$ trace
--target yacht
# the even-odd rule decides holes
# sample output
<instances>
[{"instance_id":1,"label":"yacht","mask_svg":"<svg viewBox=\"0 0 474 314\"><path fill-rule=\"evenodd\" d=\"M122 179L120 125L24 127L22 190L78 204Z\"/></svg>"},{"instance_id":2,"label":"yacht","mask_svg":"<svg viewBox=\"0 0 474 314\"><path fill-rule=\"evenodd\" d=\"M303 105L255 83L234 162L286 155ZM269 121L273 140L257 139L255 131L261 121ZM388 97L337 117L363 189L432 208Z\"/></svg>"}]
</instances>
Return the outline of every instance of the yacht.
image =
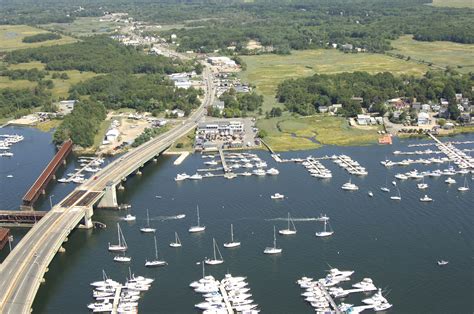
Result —
<instances>
[{"instance_id":1,"label":"yacht","mask_svg":"<svg viewBox=\"0 0 474 314\"><path fill-rule=\"evenodd\" d=\"M276 243L276 228L274 225L274 234L273 247L266 247L264 250L264 254L278 254L282 253L282 249L281 248L277 248Z\"/></svg>"},{"instance_id":2,"label":"yacht","mask_svg":"<svg viewBox=\"0 0 474 314\"><path fill-rule=\"evenodd\" d=\"M266 173L270 175L278 175L279 173L279 171L278 170L274 168L271 168L267 170Z\"/></svg>"},{"instance_id":3,"label":"yacht","mask_svg":"<svg viewBox=\"0 0 474 314\"><path fill-rule=\"evenodd\" d=\"M359 187L351 182L351 177L349 181L349 182L343 184L341 188L344 190L354 191L359 189Z\"/></svg>"},{"instance_id":4,"label":"yacht","mask_svg":"<svg viewBox=\"0 0 474 314\"><path fill-rule=\"evenodd\" d=\"M284 199L285 196L284 195L279 193L275 193L274 195L271 195L271 199Z\"/></svg>"},{"instance_id":5,"label":"yacht","mask_svg":"<svg viewBox=\"0 0 474 314\"><path fill-rule=\"evenodd\" d=\"M376 304L373 309L375 310L373 311L384 311L392 307L393 305L387 302L383 302Z\"/></svg>"},{"instance_id":6,"label":"yacht","mask_svg":"<svg viewBox=\"0 0 474 314\"><path fill-rule=\"evenodd\" d=\"M155 254L155 260L150 261L146 260L145 265L145 267L154 267L163 266L167 265L167 262L163 260L159 260L158 258L158 254L157 245L156 236L154 236Z\"/></svg>"},{"instance_id":7,"label":"yacht","mask_svg":"<svg viewBox=\"0 0 474 314\"><path fill-rule=\"evenodd\" d=\"M218 164L217 161L213 160L209 161L203 163L206 165L217 165Z\"/></svg>"},{"instance_id":8,"label":"yacht","mask_svg":"<svg viewBox=\"0 0 474 314\"><path fill-rule=\"evenodd\" d=\"M279 230L279 234L284 235L293 235L297 233L296 228L293 221L290 216L290 213L288 213L288 224L287 229L285 229ZM293 229L291 228L292 226L293 228Z\"/></svg>"},{"instance_id":9,"label":"yacht","mask_svg":"<svg viewBox=\"0 0 474 314\"><path fill-rule=\"evenodd\" d=\"M424 195L421 199L420 197L420 201L423 202L431 202L434 200L431 198L427 196L429 195Z\"/></svg>"},{"instance_id":10,"label":"yacht","mask_svg":"<svg viewBox=\"0 0 474 314\"><path fill-rule=\"evenodd\" d=\"M373 291L377 290L371 278L364 278L363 280L359 282L352 285L352 287L362 289L365 291Z\"/></svg>"},{"instance_id":11,"label":"yacht","mask_svg":"<svg viewBox=\"0 0 474 314\"><path fill-rule=\"evenodd\" d=\"M455 184L456 182L453 178L449 177L445 180L445 183L450 184Z\"/></svg>"},{"instance_id":12,"label":"yacht","mask_svg":"<svg viewBox=\"0 0 474 314\"><path fill-rule=\"evenodd\" d=\"M192 175L188 178L191 180L202 180L202 176L200 174L196 173Z\"/></svg>"},{"instance_id":13,"label":"yacht","mask_svg":"<svg viewBox=\"0 0 474 314\"><path fill-rule=\"evenodd\" d=\"M120 227L119 223L117 223L118 240L118 244L110 244L109 242L108 247L109 251L116 252L122 252L127 251L128 247Z\"/></svg>"},{"instance_id":14,"label":"yacht","mask_svg":"<svg viewBox=\"0 0 474 314\"><path fill-rule=\"evenodd\" d=\"M115 262L127 263L131 261L131 257L123 256L115 256L114 259Z\"/></svg>"},{"instance_id":15,"label":"yacht","mask_svg":"<svg viewBox=\"0 0 474 314\"><path fill-rule=\"evenodd\" d=\"M347 271L342 271L337 268L333 268L329 270L328 278L329 277L333 279L341 281L346 279L351 276L354 272L355 271L345 270Z\"/></svg>"},{"instance_id":16,"label":"yacht","mask_svg":"<svg viewBox=\"0 0 474 314\"><path fill-rule=\"evenodd\" d=\"M399 173L395 175L395 178L401 180L406 180L409 178L404 174Z\"/></svg>"},{"instance_id":17,"label":"yacht","mask_svg":"<svg viewBox=\"0 0 474 314\"><path fill-rule=\"evenodd\" d=\"M96 281L89 284L94 287L99 287L108 286L115 287L120 285L120 283L108 278L104 270L102 270L103 281Z\"/></svg>"},{"instance_id":18,"label":"yacht","mask_svg":"<svg viewBox=\"0 0 474 314\"><path fill-rule=\"evenodd\" d=\"M327 230L327 226L329 223L329 221L328 220L324 220L324 227L323 231L317 232L314 234L318 237L324 237L331 236L334 232L329 224L329 230Z\"/></svg>"},{"instance_id":19,"label":"yacht","mask_svg":"<svg viewBox=\"0 0 474 314\"><path fill-rule=\"evenodd\" d=\"M69 181L69 180L65 178L61 178L57 180L58 182L63 183L68 183Z\"/></svg>"},{"instance_id":20,"label":"yacht","mask_svg":"<svg viewBox=\"0 0 474 314\"><path fill-rule=\"evenodd\" d=\"M188 174L184 173L180 174L177 174L175 178L175 181L182 181L189 178L190 176Z\"/></svg>"},{"instance_id":21,"label":"yacht","mask_svg":"<svg viewBox=\"0 0 474 314\"><path fill-rule=\"evenodd\" d=\"M240 242L234 241L233 228L233 224L231 224L231 242L224 243L223 246L226 248L233 248L238 247L242 244Z\"/></svg>"},{"instance_id":22,"label":"yacht","mask_svg":"<svg viewBox=\"0 0 474 314\"><path fill-rule=\"evenodd\" d=\"M458 191L462 192L469 191L469 189L470 189L468 184L467 182L467 178L465 178L464 182L464 186L460 187L458 187Z\"/></svg>"},{"instance_id":23,"label":"yacht","mask_svg":"<svg viewBox=\"0 0 474 314\"><path fill-rule=\"evenodd\" d=\"M147 208L147 223L146 227L139 228L141 229L139 230L143 233L155 233L156 231L156 229L155 228L151 228L150 226L149 219L149 211Z\"/></svg>"},{"instance_id":24,"label":"yacht","mask_svg":"<svg viewBox=\"0 0 474 314\"><path fill-rule=\"evenodd\" d=\"M424 177L423 179L423 182L418 184L417 183L417 188L421 190L429 188L428 187L428 183L427 185L424 181Z\"/></svg>"},{"instance_id":25,"label":"yacht","mask_svg":"<svg viewBox=\"0 0 474 314\"><path fill-rule=\"evenodd\" d=\"M206 227L205 226L201 226L200 223L199 207L197 205L197 225L195 226L190 227L188 230L190 233L195 233L205 231Z\"/></svg>"},{"instance_id":26,"label":"yacht","mask_svg":"<svg viewBox=\"0 0 474 314\"><path fill-rule=\"evenodd\" d=\"M247 172L247 171L240 174L243 176L250 176L253 174L251 172Z\"/></svg>"},{"instance_id":27,"label":"yacht","mask_svg":"<svg viewBox=\"0 0 474 314\"><path fill-rule=\"evenodd\" d=\"M175 242L170 243L169 246L174 248L181 247L182 245L177 232L175 232Z\"/></svg>"},{"instance_id":28,"label":"yacht","mask_svg":"<svg viewBox=\"0 0 474 314\"><path fill-rule=\"evenodd\" d=\"M379 288L378 290L372 297L368 298L362 300L363 303L371 305L375 305L381 303L387 302L386 298L384 297L383 297L381 289Z\"/></svg>"},{"instance_id":29,"label":"yacht","mask_svg":"<svg viewBox=\"0 0 474 314\"><path fill-rule=\"evenodd\" d=\"M450 262L445 260L439 260L441 261L437 261L437 264L440 266L444 266L448 264Z\"/></svg>"},{"instance_id":30,"label":"yacht","mask_svg":"<svg viewBox=\"0 0 474 314\"><path fill-rule=\"evenodd\" d=\"M134 221L136 220L136 216L130 215L132 214L128 214L124 217L122 217L122 220L127 221Z\"/></svg>"},{"instance_id":31,"label":"yacht","mask_svg":"<svg viewBox=\"0 0 474 314\"><path fill-rule=\"evenodd\" d=\"M213 238L213 259L210 259L206 258L205 263L208 265L216 265L221 264L225 261L223 259L220 251L215 240L215 238ZM218 253L219 257L219 259L217 259L216 251Z\"/></svg>"},{"instance_id":32,"label":"yacht","mask_svg":"<svg viewBox=\"0 0 474 314\"><path fill-rule=\"evenodd\" d=\"M254 171L253 169L253 174L257 175L258 176L262 176L266 175L266 171L262 169L255 169Z\"/></svg>"}]
</instances>

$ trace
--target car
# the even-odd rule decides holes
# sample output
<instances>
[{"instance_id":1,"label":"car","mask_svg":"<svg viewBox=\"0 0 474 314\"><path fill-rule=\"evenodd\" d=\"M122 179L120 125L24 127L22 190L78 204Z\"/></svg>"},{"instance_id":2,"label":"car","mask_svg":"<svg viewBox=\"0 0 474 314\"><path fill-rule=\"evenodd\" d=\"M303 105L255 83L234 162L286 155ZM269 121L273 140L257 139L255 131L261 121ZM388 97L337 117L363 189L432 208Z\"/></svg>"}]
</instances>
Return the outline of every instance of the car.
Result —
<instances>
[{"instance_id":1,"label":"car","mask_svg":"<svg viewBox=\"0 0 474 314\"><path fill-rule=\"evenodd\" d=\"M93 180L97 180L98 176L94 176L93 179Z\"/></svg>"}]
</instances>

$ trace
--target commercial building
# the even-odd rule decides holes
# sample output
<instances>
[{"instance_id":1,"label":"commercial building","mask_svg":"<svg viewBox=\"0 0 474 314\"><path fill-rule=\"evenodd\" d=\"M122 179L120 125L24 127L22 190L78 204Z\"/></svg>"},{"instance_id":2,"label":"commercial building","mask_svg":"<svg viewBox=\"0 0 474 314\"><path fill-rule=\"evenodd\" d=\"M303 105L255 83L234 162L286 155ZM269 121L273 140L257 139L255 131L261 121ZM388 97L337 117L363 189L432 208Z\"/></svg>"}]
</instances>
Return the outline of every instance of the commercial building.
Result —
<instances>
[{"instance_id":1,"label":"commercial building","mask_svg":"<svg viewBox=\"0 0 474 314\"><path fill-rule=\"evenodd\" d=\"M241 133L245 130L242 122L238 121L214 121L216 122L199 123L197 130L198 133L206 135L209 134L232 134Z\"/></svg>"}]
</instances>

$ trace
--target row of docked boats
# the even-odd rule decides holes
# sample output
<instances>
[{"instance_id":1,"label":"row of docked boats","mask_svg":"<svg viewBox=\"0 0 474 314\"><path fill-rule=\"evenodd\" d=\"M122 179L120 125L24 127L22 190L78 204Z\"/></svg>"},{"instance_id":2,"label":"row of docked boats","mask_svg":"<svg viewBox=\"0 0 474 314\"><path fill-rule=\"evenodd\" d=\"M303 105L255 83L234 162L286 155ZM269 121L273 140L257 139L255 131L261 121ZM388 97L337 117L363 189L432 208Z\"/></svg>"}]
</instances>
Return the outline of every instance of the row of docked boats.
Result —
<instances>
[{"instance_id":1,"label":"row of docked boats","mask_svg":"<svg viewBox=\"0 0 474 314\"><path fill-rule=\"evenodd\" d=\"M218 314L237 313L254 314L259 313L258 304L254 303L251 292L245 277L237 276L233 276L229 273L221 280L216 280L213 276L205 274L205 264L203 261L202 266L202 278L196 281L191 282L189 286L197 293L201 294L204 300L194 306L206 314Z\"/></svg>"},{"instance_id":2,"label":"row of docked boats","mask_svg":"<svg viewBox=\"0 0 474 314\"><path fill-rule=\"evenodd\" d=\"M336 164L343 168L348 172L353 175L364 176L368 174L368 173L365 167L361 166L357 161L353 160L350 156L344 155L335 155L331 156L331 158Z\"/></svg>"},{"instance_id":3,"label":"row of docked boats","mask_svg":"<svg viewBox=\"0 0 474 314\"><path fill-rule=\"evenodd\" d=\"M70 182L78 184L83 184L87 180L84 172L93 174L98 172L103 169L100 166L106 161L102 158L98 157L81 157L77 160L80 164L81 168L76 168L74 172L69 173L63 178L59 178L57 181L60 183L70 183Z\"/></svg>"},{"instance_id":4,"label":"row of docked boats","mask_svg":"<svg viewBox=\"0 0 474 314\"><path fill-rule=\"evenodd\" d=\"M279 174L279 170L275 168L271 168L267 170L260 168L256 168L256 169L239 173L235 173L236 176L250 176L255 175L253 176L277 175ZM174 179L175 181L194 180L201 180L204 178L210 177L214 177L218 176L210 172L207 172L203 175L202 175L198 173L191 175L184 173L177 174L175 178Z\"/></svg>"},{"instance_id":5,"label":"row of docked boats","mask_svg":"<svg viewBox=\"0 0 474 314\"><path fill-rule=\"evenodd\" d=\"M88 304L88 309L95 313L109 313L113 312L118 313L138 313L138 302L140 299L142 293L149 290L154 279L141 276L134 276L129 267L129 276L124 285L108 277L104 270L102 280L89 283L93 288L93 298L96 300L92 303Z\"/></svg>"},{"instance_id":6,"label":"row of docked boats","mask_svg":"<svg viewBox=\"0 0 474 314\"><path fill-rule=\"evenodd\" d=\"M1 140L0 141L0 157L13 157L14 155L10 150L10 149L13 145L18 143L24 140L24 136L15 134L14 135L4 134L0 136Z\"/></svg>"},{"instance_id":7,"label":"row of docked boats","mask_svg":"<svg viewBox=\"0 0 474 314\"><path fill-rule=\"evenodd\" d=\"M371 309L375 311L384 311L392 307L386 298L382 295L382 291L375 286L371 278L364 278L363 280L352 285L351 289L347 289L337 286L349 280L354 271L342 271L336 268L332 268L326 276L317 280L304 276L296 282L305 291L300 295L315 309L316 313L335 313L339 312L350 313L359 313L365 310ZM367 294L377 290L376 294L361 300L364 305L358 306L351 304L343 303L337 304L336 299L343 299L353 293L363 293Z\"/></svg>"},{"instance_id":8,"label":"row of docked boats","mask_svg":"<svg viewBox=\"0 0 474 314\"><path fill-rule=\"evenodd\" d=\"M307 169L311 176L322 179L327 179L332 178L332 172L328 169L320 162L316 159L311 156L308 156L302 163L303 166Z\"/></svg>"}]
</instances>

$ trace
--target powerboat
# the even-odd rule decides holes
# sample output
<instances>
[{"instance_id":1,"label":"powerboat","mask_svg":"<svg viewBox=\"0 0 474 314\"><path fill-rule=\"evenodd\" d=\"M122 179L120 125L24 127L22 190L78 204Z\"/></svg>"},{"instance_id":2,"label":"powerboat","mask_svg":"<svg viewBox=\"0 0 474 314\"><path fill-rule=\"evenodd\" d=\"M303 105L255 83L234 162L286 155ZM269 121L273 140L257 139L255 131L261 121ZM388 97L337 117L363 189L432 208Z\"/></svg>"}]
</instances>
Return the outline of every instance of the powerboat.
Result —
<instances>
[{"instance_id":1,"label":"powerboat","mask_svg":"<svg viewBox=\"0 0 474 314\"><path fill-rule=\"evenodd\" d=\"M132 214L128 214L124 217L122 217L122 220L125 221L134 221L136 220L136 216L130 215Z\"/></svg>"},{"instance_id":2,"label":"powerboat","mask_svg":"<svg viewBox=\"0 0 474 314\"><path fill-rule=\"evenodd\" d=\"M126 263L130 262L131 261L131 257L123 256L115 256L114 259L115 262Z\"/></svg>"},{"instance_id":3,"label":"powerboat","mask_svg":"<svg viewBox=\"0 0 474 314\"><path fill-rule=\"evenodd\" d=\"M371 278L364 278L363 280L359 282L352 285L352 287L362 289L365 291L373 291L377 290Z\"/></svg>"},{"instance_id":4,"label":"powerboat","mask_svg":"<svg viewBox=\"0 0 474 314\"><path fill-rule=\"evenodd\" d=\"M455 184L456 182L456 180L450 177L448 177L445 181L445 183L450 184Z\"/></svg>"},{"instance_id":5,"label":"powerboat","mask_svg":"<svg viewBox=\"0 0 474 314\"><path fill-rule=\"evenodd\" d=\"M363 299L362 302L366 304L373 305L375 305L381 303L387 302L386 298L384 297L383 297L381 289L379 288L377 292L372 296L369 298Z\"/></svg>"},{"instance_id":6,"label":"powerboat","mask_svg":"<svg viewBox=\"0 0 474 314\"><path fill-rule=\"evenodd\" d=\"M341 188L344 190L354 191L359 189L359 187L351 182L351 178L349 181L349 182L343 184Z\"/></svg>"},{"instance_id":7,"label":"powerboat","mask_svg":"<svg viewBox=\"0 0 474 314\"><path fill-rule=\"evenodd\" d=\"M424 195L421 199L420 197L420 201L423 202L431 202L434 200L427 195Z\"/></svg>"},{"instance_id":8,"label":"powerboat","mask_svg":"<svg viewBox=\"0 0 474 314\"><path fill-rule=\"evenodd\" d=\"M189 177L189 179L194 180L202 180L202 176L200 174L196 173L192 175Z\"/></svg>"},{"instance_id":9,"label":"powerboat","mask_svg":"<svg viewBox=\"0 0 474 314\"><path fill-rule=\"evenodd\" d=\"M369 191L368 194L369 197L373 197L374 195L372 191Z\"/></svg>"},{"instance_id":10,"label":"powerboat","mask_svg":"<svg viewBox=\"0 0 474 314\"><path fill-rule=\"evenodd\" d=\"M271 168L267 170L266 173L270 175L278 175L279 173L279 171L278 170L274 168Z\"/></svg>"},{"instance_id":11,"label":"powerboat","mask_svg":"<svg viewBox=\"0 0 474 314\"><path fill-rule=\"evenodd\" d=\"M271 195L271 199L284 199L285 196L284 195L279 193L275 193L274 195Z\"/></svg>"},{"instance_id":12,"label":"powerboat","mask_svg":"<svg viewBox=\"0 0 474 314\"><path fill-rule=\"evenodd\" d=\"M175 181L182 181L189 178L190 176L188 174L184 173L180 174L177 174L175 178Z\"/></svg>"},{"instance_id":13,"label":"powerboat","mask_svg":"<svg viewBox=\"0 0 474 314\"><path fill-rule=\"evenodd\" d=\"M437 264L440 266L444 266L448 264L450 262L445 260L440 260L436 262L438 263Z\"/></svg>"}]
</instances>

